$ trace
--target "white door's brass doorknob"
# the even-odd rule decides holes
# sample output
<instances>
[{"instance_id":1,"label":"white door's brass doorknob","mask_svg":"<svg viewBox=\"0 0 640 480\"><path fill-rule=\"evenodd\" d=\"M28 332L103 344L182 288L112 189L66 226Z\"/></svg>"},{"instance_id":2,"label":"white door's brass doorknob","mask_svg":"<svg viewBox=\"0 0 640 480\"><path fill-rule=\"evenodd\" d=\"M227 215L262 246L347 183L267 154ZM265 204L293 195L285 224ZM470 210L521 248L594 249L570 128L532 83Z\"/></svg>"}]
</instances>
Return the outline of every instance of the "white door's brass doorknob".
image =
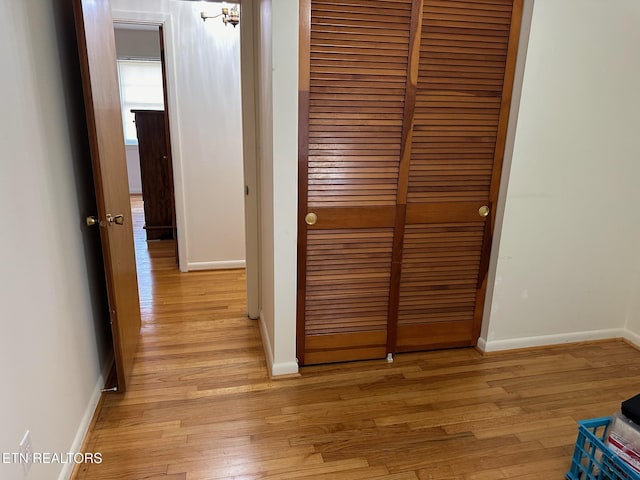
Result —
<instances>
[{"instance_id":1,"label":"white door's brass doorknob","mask_svg":"<svg viewBox=\"0 0 640 480\"><path fill-rule=\"evenodd\" d=\"M308 225L312 225L316 224L318 218L316 214L312 212L310 213L308 213L305 217L305 221Z\"/></svg>"},{"instance_id":2,"label":"white door's brass doorknob","mask_svg":"<svg viewBox=\"0 0 640 480\"><path fill-rule=\"evenodd\" d=\"M485 206L481 206L478 211L479 215L484 218L488 216L490 212L490 210L488 206L484 205Z\"/></svg>"}]
</instances>

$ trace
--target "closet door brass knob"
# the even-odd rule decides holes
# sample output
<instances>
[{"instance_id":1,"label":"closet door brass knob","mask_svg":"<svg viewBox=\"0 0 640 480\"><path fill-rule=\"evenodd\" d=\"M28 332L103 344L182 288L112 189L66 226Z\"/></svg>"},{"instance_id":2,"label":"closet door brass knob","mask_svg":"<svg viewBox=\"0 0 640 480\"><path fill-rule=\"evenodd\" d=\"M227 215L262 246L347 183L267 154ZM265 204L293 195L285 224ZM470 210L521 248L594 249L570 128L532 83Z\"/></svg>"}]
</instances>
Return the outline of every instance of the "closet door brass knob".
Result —
<instances>
[{"instance_id":1,"label":"closet door brass knob","mask_svg":"<svg viewBox=\"0 0 640 480\"><path fill-rule=\"evenodd\" d=\"M312 212L310 213L309 213L305 216L305 220L306 224L311 225L317 224L316 223L318 218L316 214Z\"/></svg>"},{"instance_id":2,"label":"closet door brass knob","mask_svg":"<svg viewBox=\"0 0 640 480\"><path fill-rule=\"evenodd\" d=\"M488 206L484 205L485 206L481 206L478 211L479 215L484 218L488 216L490 212L490 210Z\"/></svg>"}]
</instances>

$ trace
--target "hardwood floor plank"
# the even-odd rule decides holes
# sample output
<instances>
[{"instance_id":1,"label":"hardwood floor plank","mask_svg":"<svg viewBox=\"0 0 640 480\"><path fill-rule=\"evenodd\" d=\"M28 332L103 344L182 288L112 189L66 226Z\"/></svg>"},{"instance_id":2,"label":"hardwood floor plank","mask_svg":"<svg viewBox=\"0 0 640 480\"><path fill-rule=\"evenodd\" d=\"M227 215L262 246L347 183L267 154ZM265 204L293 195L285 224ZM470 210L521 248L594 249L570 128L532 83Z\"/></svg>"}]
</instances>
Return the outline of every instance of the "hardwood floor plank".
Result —
<instances>
[{"instance_id":1,"label":"hardwood floor plank","mask_svg":"<svg viewBox=\"0 0 640 480\"><path fill-rule=\"evenodd\" d=\"M371 361L304 367L299 377L276 380L268 377L258 325L245 317L245 276L242 270L180 273L175 264L172 241L145 242L141 218L135 217L143 329L128 393L106 395L84 448L103 453L103 464L83 464L74 473L75 480L213 480L297 480L501 480L562 479L568 470L579 419L607 416L619 409L621 401L638 393L640 351L618 340L482 356L472 348L396 355L393 363ZM141 207L140 200L133 198L134 210Z\"/></svg>"}]
</instances>

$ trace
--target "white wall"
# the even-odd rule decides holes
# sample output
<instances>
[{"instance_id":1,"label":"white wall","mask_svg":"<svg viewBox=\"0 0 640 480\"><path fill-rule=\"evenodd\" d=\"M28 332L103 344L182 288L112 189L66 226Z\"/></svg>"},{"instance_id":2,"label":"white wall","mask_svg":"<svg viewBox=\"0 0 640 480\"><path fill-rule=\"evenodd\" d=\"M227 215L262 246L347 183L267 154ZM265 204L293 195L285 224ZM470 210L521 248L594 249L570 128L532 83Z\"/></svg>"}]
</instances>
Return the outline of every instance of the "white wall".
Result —
<instances>
[{"instance_id":1,"label":"white wall","mask_svg":"<svg viewBox=\"0 0 640 480\"><path fill-rule=\"evenodd\" d=\"M635 265L634 272L635 270L635 278L631 285L631 296L628 303L626 329L626 337L637 345L640 345L640 260Z\"/></svg>"},{"instance_id":2,"label":"white wall","mask_svg":"<svg viewBox=\"0 0 640 480\"><path fill-rule=\"evenodd\" d=\"M260 128L261 145L259 149L261 188L261 264L262 302L261 323L272 374L277 375L297 372L296 351L296 265L297 233L297 166L298 24L298 10L290 0L260 0L260 78L259 109L261 113Z\"/></svg>"},{"instance_id":3,"label":"white wall","mask_svg":"<svg viewBox=\"0 0 640 480\"><path fill-rule=\"evenodd\" d=\"M114 17L118 18L120 12L137 12L138 16L154 19L159 15L170 18L173 36L167 43L167 48L173 47L174 51L170 59L167 54L167 69L174 69L170 77L175 83L176 92L169 91L171 108L172 97L178 110L169 114L178 119L171 124L173 154L176 185L176 203L182 262L185 258L189 269L223 268L243 266L245 257L242 155L242 139L240 77L239 27L225 26L220 18L204 21L199 17L202 10L219 12L221 4L167 0L111 0Z\"/></svg>"},{"instance_id":4,"label":"white wall","mask_svg":"<svg viewBox=\"0 0 640 480\"><path fill-rule=\"evenodd\" d=\"M79 447L102 387L101 371L105 361L105 330L109 320L100 312L106 312L103 272L99 269L98 232L83 226L83 217L93 213L92 181L83 114L72 13L70 3L56 0L31 0L27 2L0 2L0 56L12 72L0 76L0 101L5 115L0 116L0 141L3 151L0 161L0 203L3 207L0 235L0 329L0 361L3 385L0 391L0 452L16 452L24 431L30 428L34 450L38 452L70 452ZM63 465L33 465L28 479L47 480L58 478ZM0 464L0 479L23 479L21 465Z\"/></svg>"},{"instance_id":5,"label":"white wall","mask_svg":"<svg viewBox=\"0 0 640 480\"><path fill-rule=\"evenodd\" d=\"M273 131L272 56L272 0L260 0L258 12L259 35L258 68L258 84L259 138L258 154L260 195L260 321L264 346L271 371L273 366L273 346L275 342L275 321L274 298L276 288L274 274L274 241L273 180Z\"/></svg>"},{"instance_id":6,"label":"white wall","mask_svg":"<svg viewBox=\"0 0 640 480\"><path fill-rule=\"evenodd\" d=\"M640 200L639 177L640 119L640 57L636 54L640 40L640 4L635 0L604 2L597 0L537 0L535 4L508 190L490 315L485 321L482 340L490 350L622 335L628 318L630 327L640 333L640 309L633 299L639 295L640 226L637 211Z\"/></svg>"},{"instance_id":7,"label":"white wall","mask_svg":"<svg viewBox=\"0 0 640 480\"><path fill-rule=\"evenodd\" d=\"M141 172L138 145L125 145L127 168L129 191L132 194L142 194L142 189Z\"/></svg>"},{"instance_id":8,"label":"white wall","mask_svg":"<svg viewBox=\"0 0 640 480\"><path fill-rule=\"evenodd\" d=\"M299 11L290 0L272 0L273 37L273 144L274 156L273 160L274 196L274 282L277 287L274 294L275 314L274 364L280 367L280 371L274 373L288 373L297 369L295 341L296 333L296 311L297 261L297 193L298 175L297 162L298 144L297 140L298 118L298 32Z\"/></svg>"}]
</instances>

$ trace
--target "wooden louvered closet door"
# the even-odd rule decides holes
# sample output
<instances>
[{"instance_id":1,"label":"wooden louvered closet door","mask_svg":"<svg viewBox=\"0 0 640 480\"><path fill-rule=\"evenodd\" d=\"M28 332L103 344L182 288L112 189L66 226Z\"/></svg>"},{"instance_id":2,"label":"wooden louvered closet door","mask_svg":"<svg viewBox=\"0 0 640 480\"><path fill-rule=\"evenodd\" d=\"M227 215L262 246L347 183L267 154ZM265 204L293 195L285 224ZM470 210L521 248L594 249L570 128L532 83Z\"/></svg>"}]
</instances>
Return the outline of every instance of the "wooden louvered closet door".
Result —
<instances>
[{"instance_id":1,"label":"wooden louvered closet door","mask_svg":"<svg viewBox=\"0 0 640 480\"><path fill-rule=\"evenodd\" d=\"M310 36L301 39L301 49L307 49L307 72L301 75L301 107L306 115L301 124L300 159L301 194L299 240L299 275L298 312L299 324L298 359L303 364L385 357L387 350L387 326L396 204L411 19L411 1L353 0L345 3L332 0L313 0L300 3ZM317 214L317 224L308 226L304 220L307 211ZM391 18L379 14L390 9L395 13Z\"/></svg>"},{"instance_id":2,"label":"wooden louvered closet door","mask_svg":"<svg viewBox=\"0 0 640 480\"><path fill-rule=\"evenodd\" d=\"M519 0L504 0L305 0L301 2L300 89L298 300L298 357L300 365L382 357L391 352L476 344L479 331L493 216L480 217L478 208L495 204L502 160L517 37L519 18Z\"/></svg>"},{"instance_id":3,"label":"wooden louvered closet door","mask_svg":"<svg viewBox=\"0 0 640 480\"><path fill-rule=\"evenodd\" d=\"M407 205L400 280L395 351L405 351L475 345L480 332L486 277L490 251L494 208L497 199L511 97L522 2L510 0L424 0L418 77L408 180ZM490 216L481 217L478 210L484 206L489 208Z\"/></svg>"}]
</instances>

